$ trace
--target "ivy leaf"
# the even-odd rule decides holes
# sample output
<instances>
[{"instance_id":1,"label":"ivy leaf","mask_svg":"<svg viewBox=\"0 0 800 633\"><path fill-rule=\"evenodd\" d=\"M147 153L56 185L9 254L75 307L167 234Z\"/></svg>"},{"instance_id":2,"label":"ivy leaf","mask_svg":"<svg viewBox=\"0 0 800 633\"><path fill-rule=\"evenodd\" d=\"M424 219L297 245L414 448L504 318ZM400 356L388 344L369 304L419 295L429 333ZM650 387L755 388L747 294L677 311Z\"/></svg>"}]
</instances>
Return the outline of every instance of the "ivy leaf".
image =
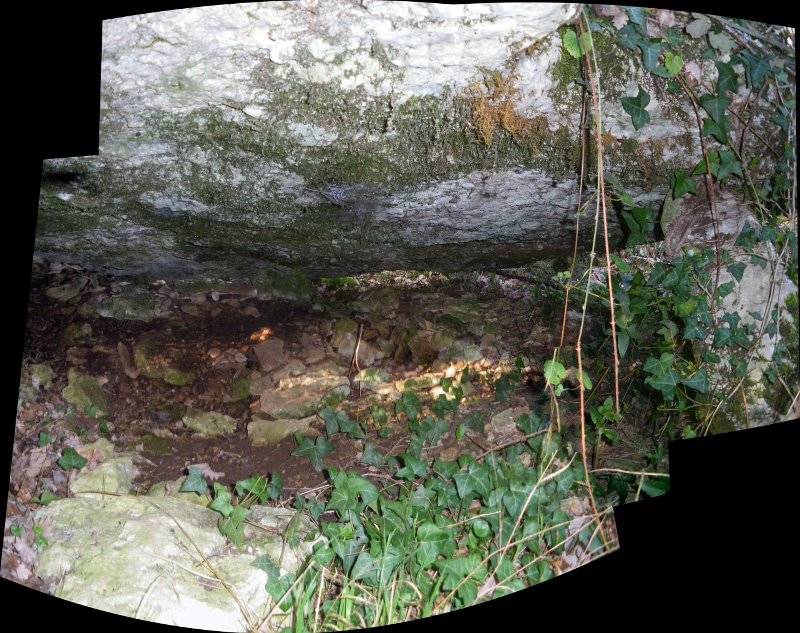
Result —
<instances>
[{"instance_id":1,"label":"ivy leaf","mask_svg":"<svg viewBox=\"0 0 800 633\"><path fill-rule=\"evenodd\" d=\"M358 580L373 581L369 584L374 584L377 580L378 563L366 549L360 553L353 566L350 573L351 580Z\"/></svg>"},{"instance_id":2,"label":"ivy leaf","mask_svg":"<svg viewBox=\"0 0 800 633\"><path fill-rule=\"evenodd\" d=\"M88 463L87 459L83 457L73 448L69 447L64 452L62 456L57 463L62 469L66 470L73 469L80 470Z\"/></svg>"},{"instance_id":3,"label":"ivy leaf","mask_svg":"<svg viewBox=\"0 0 800 633\"><path fill-rule=\"evenodd\" d=\"M678 374L672 369L662 374L650 376L645 379L645 382L655 389L661 392L665 400L669 402L674 399L674 390L678 383Z\"/></svg>"},{"instance_id":4,"label":"ivy leaf","mask_svg":"<svg viewBox=\"0 0 800 633\"><path fill-rule=\"evenodd\" d=\"M35 498L33 501L38 504L45 506L53 501L58 499L59 497L52 492L48 487L44 487L38 498Z\"/></svg>"},{"instance_id":5,"label":"ivy leaf","mask_svg":"<svg viewBox=\"0 0 800 633\"><path fill-rule=\"evenodd\" d=\"M299 437L296 434L295 438L299 445L291 454L292 456L307 457L316 471L321 472L324 466L323 461L324 457L333 451L333 446L329 440L323 436L319 436L314 443L307 437L303 436Z\"/></svg>"},{"instance_id":6,"label":"ivy leaf","mask_svg":"<svg viewBox=\"0 0 800 633\"><path fill-rule=\"evenodd\" d=\"M771 68L768 62L762 57L753 55L747 51L741 51L740 56L746 65L750 82L752 88L757 90L760 89L767 74L771 72Z\"/></svg>"},{"instance_id":7,"label":"ivy leaf","mask_svg":"<svg viewBox=\"0 0 800 633\"><path fill-rule=\"evenodd\" d=\"M188 474L182 485L181 484L180 492L195 492L200 495L206 494L208 490L208 484L199 469L195 467L190 467L188 470Z\"/></svg>"},{"instance_id":8,"label":"ivy leaf","mask_svg":"<svg viewBox=\"0 0 800 633\"><path fill-rule=\"evenodd\" d=\"M620 45L631 50L635 49L647 41L644 38L634 24L629 23L621 28L617 34L617 40Z\"/></svg>"},{"instance_id":9,"label":"ivy leaf","mask_svg":"<svg viewBox=\"0 0 800 633\"><path fill-rule=\"evenodd\" d=\"M730 98L717 94L704 94L699 99L699 101L704 110L710 115L715 122L720 123L725 114L727 108L731 102Z\"/></svg>"},{"instance_id":10,"label":"ivy leaf","mask_svg":"<svg viewBox=\"0 0 800 633\"><path fill-rule=\"evenodd\" d=\"M404 466L395 473L397 477L408 480L412 480L419 477L424 477L428 471L428 465L420 459L407 453L401 456Z\"/></svg>"},{"instance_id":11,"label":"ivy leaf","mask_svg":"<svg viewBox=\"0 0 800 633\"><path fill-rule=\"evenodd\" d=\"M563 364L557 361L550 360L548 359L544 364L544 376L548 384L553 385L559 385L566 375L566 370Z\"/></svg>"},{"instance_id":12,"label":"ivy leaf","mask_svg":"<svg viewBox=\"0 0 800 633\"><path fill-rule=\"evenodd\" d=\"M405 413L410 421L416 421L421 410L421 404L416 394L412 391L404 391L399 400L398 398L395 408L397 414Z\"/></svg>"},{"instance_id":13,"label":"ivy leaf","mask_svg":"<svg viewBox=\"0 0 800 633\"><path fill-rule=\"evenodd\" d=\"M224 517L229 517L233 511L232 496L226 486L215 482L214 487L215 495L213 501L207 506L211 509L219 513Z\"/></svg>"},{"instance_id":14,"label":"ivy leaf","mask_svg":"<svg viewBox=\"0 0 800 633\"><path fill-rule=\"evenodd\" d=\"M485 465L481 467L475 464L471 464L466 471L462 470L453 476L459 497L463 499L471 495L472 493L476 493L485 499L489 497L491 490L488 469Z\"/></svg>"},{"instance_id":15,"label":"ivy leaf","mask_svg":"<svg viewBox=\"0 0 800 633\"><path fill-rule=\"evenodd\" d=\"M718 328L715 332L714 338L712 344L713 348L718 348L728 346L731 344L731 330L728 328Z\"/></svg>"},{"instance_id":16,"label":"ivy leaf","mask_svg":"<svg viewBox=\"0 0 800 633\"><path fill-rule=\"evenodd\" d=\"M270 498L269 489L266 478L261 476L256 475L244 480L237 481L235 487L236 492L241 498L247 494L251 494L257 498L261 503L265 503ZM279 473L278 476L282 478ZM282 488L282 480L281 485Z\"/></svg>"},{"instance_id":17,"label":"ivy leaf","mask_svg":"<svg viewBox=\"0 0 800 633\"><path fill-rule=\"evenodd\" d=\"M666 401L672 401L674 397L674 392L679 380L679 376L672 367L674 355L669 353L663 352L658 360L654 357L649 357L646 362L643 370L650 375L644 381L655 389L661 392Z\"/></svg>"},{"instance_id":18,"label":"ivy leaf","mask_svg":"<svg viewBox=\"0 0 800 633\"><path fill-rule=\"evenodd\" d=\"M729 139L729 128L727 116L723 116L720 122L717 122L711 119L704 119L702 131L704 136L711 136L721 143L727 146Z\"/></svg>"},{"instance_id":19,"label":"ivy leaf","mask_svg":"<svg viewBox=\"0 0 800 633\"><path fill-rule=\"evenodd\" d=\"M678 199L682 197L687 193L696 194L697 190L696 183L693 178L688 177L683 170L677 170L673 177L673 191L672 195L674 199Z\"/></svg>"},{"instance_id":20,"label":"ivy leaf","mask_svg":"<svg viewBox=\"0 0 800 633\"><path fill-rule=\"evenodd\" d=\"M377 449L376 445L370 442L366 442L362 454L360 461L361 463L378 467L382 466L385 460L384 455Z\"/></svg>"},{"instance_id":21,"label":"ivy leaf","mask_svg":"<svg viewBox=\"0 0 800 633\"><path fill-rule=\"evenodd\" d=\"M717 298L723 298L730 294L734 289L734 285L735 285L733 281L730 281L719 285L717 289Z\"/></svg>"},{"instance_id":22,"label":"ivy leaf","mask_svg":"<svg viewBox=\"0 0 800 633\"><path fill-rule=\"evenodd\" d=\"M440 554L446 555L452 548L452 536L449 530L438 526L431 522L427 521L420 524L417 528L416 539L417 537L418 548L415 555L417 563L423 568L427 567L435 562Z\"/></svg>"},{"instance_id":23,"label":"ivy leaf","mask_svg":"<svg viewBox=\"0 0 800 633\"><path fill-rule=\"evenodd\" d=\"M635 129L638 130L645 125L650 122L650 115L645 109L650 101L650 95L639 86L638 96L632 97L622 97L620 101L624 111L630 115Z\"/></svg>"},{"instance_id":24,"label":"ivy leaf","mask_svg":"<svg viewBox=\"0 0 800 633\"><path fill-rule=\"evenodd\" d=\"M646 29L646 13L647 9L642 7L625 7L632 23L637 25L642 29Z\"/></svg>"},{"instance_id":25,"label":"ivy leaf","mask_svg":"<svg viewBox=\"0 0 800 633\"><path fill-rule=\"evenodd\" d=\"M658 65L658 61L661 54L662 47L661 43L650 40L651 41L642 42L638 45L642 52L642 58L645 69L649 71L654 71Z\"/></svg>"},{"instance_id":26,"label":"ivy leaf","mask_svg":"<svg viewBox=\"0 0 800 633\"><path fill-rule=\"evenodd\" d=\"M746 264L742 262L738 262L727 267L727 271L739 282L740 282L743 276L744 271L746 267Z\"/></svg>"},{"instance_id":27,"label":"ivy leaf","mask_svg":"<svg viewBox=\"0 0 800 633\"><path fill-rule=\"evenodd\" d=\"M41 432L39 435L38 446L41 447L45 446L53 442L54 439L52 435L51 435L46 432Z\"/></svg>"},{"instance_id":28,"label":"ivy leaf","mask_svg":"<svg viewBox=\"0 0 800 633\"><path fill-rule=\"evenodd\" d=\"M700 393L707 393L709 388L709 380L707 372L704 367L686 379L682 380L682 384Z\"/></svg>"},{"instance_id":29,"label":"ivy leaf","mask_svg":"<svg viewBox=\"0 0 800 633\"><path fill-rule=\"evenodd\" d=\"M712 176L716 176L720 165L720 154L716 150L714 151L708 152L708 162ZM707 168L705 159L701 159L691 173L692 176L707 174Z\"/></svg>"},{"instance_id":30,"label":"ivy leaf","mask_svg":"<svg viewBox=\"0 0 800 633\"><path fill-rule=\"evenodd\" d=\"M728 91L736 93L738 89L738 76L731 63L717 62L716 65L718 71L717 90L718 94L723 95Z\"/></svg>"},{"instance_id":31,"label":"ivy leaf","mask_svg":"<svg viewBox=\"0 0 800 633\"><path fill-rule=\"evenodd\" d=\"M572 28L567 28L562 35L562 43L566 51L573 57L577 59L581 58L581 50L576 31Z\"/></svg>"},{"instance_id":32,"label":"ivy leaf","mask_svg":"<svg viewBox=\"0 0 800 633\"><path fill-rule=\"evenodd\" d=\"M345 414L344 420L340 420L339 425L340 431L346 434L353 439L363 439L366 437L364 432L358 423L352 420Z\"/></svg>"},{"instance_id":33,"label":"ivy leaf","mask_svg":"<svg viewBox=\"0 0 800 633\"><path fill-rule=\"evenodd\" d=\"M676 55L669 51L665 53L665 59L664 64L668 73L668 77L674 77L683 69L684 61L680 55Z\"/></svg>"},{"instance_id":34,"label":"ivy leaf","mask_svg":"<svg viewBox=\"0 0 800 633\"><path fill-rule=\"evenodd\" d=\"M235 506L227 517L221 521L219 528L221 533L225 536L238 548L244 547L244 526L243 524L248 512L248 510L242 506Z\"/></svg>"},{"instance_id":35,"label":"ivy leaf","mask_svg":"<svg viewBox=\"0 0 800 633\"><path fill-rule=\"evenodd\" d=\"M719 167L715 176L721 181L730 175L737 175L743 178L743 174L741 164L734 156L733 152L726 150L720 150L719 154L720 162Z\"/></svg>"},{"instance_id":36,"label":"ivy leaf","mask_svg":"<svg viewBox=\"0 0 800 633\"><path fill-rule=\"evenodd\" d=\"M333 490L326 509L337 511L343 518L349 511L360 512L364 507L373 505L379 497L379 493L375 485L359 475L353 474L348 474L338 470L331 470L330 474L333 485Z\"/></svg>"}]
</instances>

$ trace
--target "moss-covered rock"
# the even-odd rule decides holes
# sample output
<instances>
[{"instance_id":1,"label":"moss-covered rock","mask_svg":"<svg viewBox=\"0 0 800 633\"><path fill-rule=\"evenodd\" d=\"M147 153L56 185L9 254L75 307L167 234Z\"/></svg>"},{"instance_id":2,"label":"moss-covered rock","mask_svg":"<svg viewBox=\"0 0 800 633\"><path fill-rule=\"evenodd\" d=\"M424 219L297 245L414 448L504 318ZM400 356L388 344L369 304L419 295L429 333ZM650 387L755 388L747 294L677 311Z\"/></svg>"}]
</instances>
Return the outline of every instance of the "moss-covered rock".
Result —
<instances>
[{"instance_id":1,"label":"moss-covered rock","mask_svg":"<svg viewBox=\"0 0 800 633\"><path fill-rule=\"evenodd\" d=\"M73 322L68 325L61 333L59 337L59 342L62 346L67 347L89 343L92 341L93 331L91 325L85 322Z\"/></svg>"},{"instance_id":2,"label":"moss-covered rock","mask_svg":"<svg viewBox=\"0 0 800 633\"><path fill-rule=\"evenodd\" d=\"M155 492L148 496L82 494L77 497L54 501L36 513L35 523L42 526L49 545L42 550L36 570L40 577L58 579L55 592L58 597L115 614L171 625L226 631L252 631L267 614L273 603L264 587L268 576L252 562L260 556L268 556L280 569L282 574L295 572L320 537L307 520L297 522L295 510L254 506L248 519L262 527L245 529L246 543L253 553L238 552L229 544L219 530L219 513L177 496L161 496ZM297 539L285 541L282 535L295 525ZM272 628L279 626L277 619L266 624Z\"/></svg>"},{"instance_id":3,"label":"moss-covered rock","mask_svg":"<svg viewBox=\"0 0 800 633\"><path fill-rule=\"evenodd\" d=\"M310 368L304 374L294 377L289 376L281 379L277 386L265 388L260 394L260 411L273 418L291 418L296 419L305 418L316 413L318 409L331 401L327 398L345 396L350 392L350 384L346 375L347 369L335 363L328 362Z\"/></svg>"},{"instance_id":4,"label":"moss-covered rock","mask_svg":"<svg viewBox=\"0 0 800 633\"><path fill-rule=\"evenodd\" d=\"M109 407L107 396L95 378L77 372L74 368L68 371L68 384L62 391L62 395L65 401L74 406L78 411L97 417L108 415Z\"/></svg>"},{"instance_id":5,"label":"moss-covered rock","mask_svg":"<svg viewBox=\"0 0 800 633\"><path fill-rule=\"evenodd\" d=\"M176 386L184 386L192 383L196 377L194 372L182 370L174 360L163 355L157 341L153 338L145 336L134 345L133 354L136 367L142 375L152 379L160 379L169 384Z\"/></svg>"},{"instance_id":6,"label":"moss-covered rock","mask_svg":"<svg viewBox=\"0 0 800 633\"><path fill-rule=\"evenodd\" d=\"M155 311L157 304L157 295L147 289L137 285L124 286L120 292L100 301L96 307L97 314L103 317L121 320L131 320L148 322L153 320L156 316Z\"/></svg>"},{"instance_id":7,"label":"moss-covered rock","mask_svg":"<svg viewBox=\"0 0 800 633\"><path fill-rule=\"evenodd\" d=\"M443 13L429 3L392 9L392 21L406 34L401 40L386 34L382 5L363 7L340 2L315 12L269 4L233 10L236 19L221 18L215 7L121 19L108 26L103 82L102 151L99 156L45 162L36 250L66 260L161 279L249 280L262 296L307 301L314 295L309 279L385 269L436 268L455 271L470 266L513 264L570 250L579 149L575 134L580 114L579 62L564 54L558 28L572 21L578 5L519 4L510 15L492 5L478 12L468 5ZM650 138L638 140L640 152L622 146L635 133L616 103L640 77L633 55L597 33L596 45L612 132L621 143L609 144L610 171L622 174L646 168L657 185L677 163L690 163L698 148L685 146L683 110L662 99L654 109ZM114 318L152 318L150 306L133 306L130 300L112 296L101 309ZM420 45L449 63L419 64ZM478 112L493 112L491 138L482 132ZM268 46L249 38L267 28L278 38ZM237 44L227 48L208 48L221 37Z\"/></svg>"},{"instance_id":8,"label":"moss-covered rock","mask_svg":"<svg viewBox=\"0 0 800 633\"><path fill-rule=\"evenodd\" d=\"M31 383L36 390L43 389L47 389L51 386L54 375L54 372L50 366L46 364L32 364L29 368Z\"/></svg>"},{"instance_id":9,"label":"moss-covered rock","mask_svg":"<svg viewBox=\"0 0 800 633\"><path fill-rule=\"evenodd\" d=\"M296 433L312 436L319 434L312 426L317 419L316 414L305 418L298 419L286 418L273 420L256 413L248 424L247 429L251 444L255 447L274 446L286 438Z\"/></svg>"},{"instance_id":10,"label":"moss-covered rock","mask_svg":"<svg viewBox=\"0 0 800 633\"><path fill-rule=\"evenodd\" d=\"M227 415L216 412L205 412L190 408L183 417L182 421L184 425L192 430L201 437L217 437L233 433L236 429L236 420Z\"/></svg>"}]
</instances>

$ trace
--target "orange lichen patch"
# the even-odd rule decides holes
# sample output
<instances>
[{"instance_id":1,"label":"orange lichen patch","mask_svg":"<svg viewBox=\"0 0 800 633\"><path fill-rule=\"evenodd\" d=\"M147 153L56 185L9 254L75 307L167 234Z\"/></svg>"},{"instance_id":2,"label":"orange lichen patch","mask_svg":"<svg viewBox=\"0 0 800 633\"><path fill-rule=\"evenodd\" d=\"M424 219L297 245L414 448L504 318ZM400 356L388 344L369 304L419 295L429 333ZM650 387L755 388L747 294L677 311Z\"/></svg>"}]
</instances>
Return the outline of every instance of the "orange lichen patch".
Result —
<instances>
[{"instance_id":1,"label":"orange lichen patch","mask_svg":"<svg viewBox=\"0 0 800 633\"><path fill-rule=\"evenodd\" d=\"M254 343L260 343L265 341L272 335L272 331L269 327L264 327L250 335L249 340Z\"/></svg>"},{"instance_id":2,"label":"orange lichen patch","mask_svg":"<svg viewBox=\"0 0 800 633\"><path fill-rule=\"evenodd\" d=\"M504 77L499 73L493 73L491 77L482 84L477 82L469 87L468 92L473 104L473 123L481 140L487 145L491 144L495 130L498 126L516 138L527 139L538 133L542 132L547 123L546 118L542 115L531 118L519 114L516 109L516 103L519 93L515 76Z\"/></svg>"}]
</instances>

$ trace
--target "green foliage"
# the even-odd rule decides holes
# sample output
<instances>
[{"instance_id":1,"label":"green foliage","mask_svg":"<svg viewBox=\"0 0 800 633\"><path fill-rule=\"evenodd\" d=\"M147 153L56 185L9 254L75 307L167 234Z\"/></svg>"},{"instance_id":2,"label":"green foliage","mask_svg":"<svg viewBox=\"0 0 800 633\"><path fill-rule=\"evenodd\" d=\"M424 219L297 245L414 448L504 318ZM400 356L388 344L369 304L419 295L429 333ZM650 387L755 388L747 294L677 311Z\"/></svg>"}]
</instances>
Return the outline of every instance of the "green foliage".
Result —
<instances>
[{"instance_id":1,"label":"green foliage","mask_svg":"<svg viewBox=\"0 0 800 633\"><path fill-rule=\"evenodd\" d=\"M320 411L320 415L326 423L326 430L329 437L340 432L348 435L354 439L363 439L366 437L363 430L356 422L351 420L345 411L339 410L337 411L330 407L326 407Z\"/></svg>"},{"instance_id":2,"label":"green foliage","mask_svg":"<svg viewBox=\"0 0 800 633\"><path fill-rule=\"evenodd\" d=\"M80 470L88 463L86 458L82 457L73 447L68 447L63 453L61 458L57 462L60 467L65 470L75 469L76 470Z\"/></svg>"},{"instance_id":3,"label":"green foliage","mask_svg":"<svg viewBox=\"0 0 800 633\"><path fill-rule=\"evenodd\" d=\"M573 57L577 59L581 57L582 53L580 45L576 31L572 28L566 28L562 35L562 43L566 51Z\"/></svg>"},{"instance_id":4,"label":"green foliage","mask_svg":"<svg viewBox=\"0 0 800 633\"><path fill-rule=\"evenodd\" d=\"M53 501L57 500L59 497L52 492L48 487L44 487L38 498L34 498L34 502L40 505L46 506Z\"/></svg>"},{"instance_id":5,"label":"green foliage","mask_svg":"<svg viewBox=\"0 0 800 633\"><path fill-rule=\"evenodd\" d=\"M333 451L333 446L329 440L323 436L318 437L313 441L309 438L296 433L295 439L299 446L290 454L300 457L307 457L316 471L321 472L324 466L323 460L329 453Z\"/></svg>"},{"instance_id":6,"label":"green foliage","mask_svg":"<svg viewBox=\"0 0 800 633\"><path fill-rule=\"evenodd\" d=\"M462 607L477 602L479 589L493 573L500 586L493 593L498 596L550 578L553 572L545 555L557 555L563 550L564 524L570 517L559 510L562 497L578 493L583 472L579 466L570 467L543 484L543 477L554 474L553 457L569 464L568 450L556 435L487 457L485 464L465 456L456 461L427 463L419 457L404 453L396 485L381 490L365 477L332 469L328 473L331 490L325 509L337 517L320 525L329 542L316 547L308 563L335 568L345 576L343 591L327 602L322 614L338 613L349 608L350 618L366 618L378 608L393 609L397 619L411 606L429 615L436 606ZM293 577L282 578L275 562L263 557L253 562L268 575L267 592L278 601L286 592ZM528 452L539 468L526 468L516 459L520 452ZM301 586L307 593L319 588L318 576L307 573L308 581ZM384 603L381 597L387 587L397 587L391 606ZM427 419L416 432L435 429L436 419ZM292 594L292 603L297 609L301 595L300 589ZM364 597L356 603L348 598L352 595ZM526 418L524 425L535 424ZM308 507L304 500L297 506Z\"/></svg>"},{"instance_id":7,"label":"green foliage","mask_svg":"<svg viewBox=\"0 0 800 633\"><path fill-rule=\"evenodd\" d=\"M39 525L35 525L33 528L34 538L34 546L40 549L43 549L49 546L49 542L44 535L44 530L43 526Z\"/></svg>"},{"instance_id":8,"label":"green foliage","mask_svg":"<svg viewBox=\"0 0 800 633\"><path fill-rule=\"evenodd\" d=\"M410 422L416 422L417 419L421 410L421 404L417 395L412 391L405 390L396 403L395 410L397 415L405 414Z\"/></svg>"},{"instance_id":9,"label":"green foliage","mask_svg":"<svg viewBox=\"0 0 800 633\"><path fill-rule=\"evenodd\" d=\"M503 375L494 383L495 391L495 398L502 402L507 400L510 396L519 386L522 380L523 374L524 363L521 358L517 358L515 362L515 368L511 371Z\"/></svg>"},{"instance_id":10,"label":"green foliage","mask_svg":"<svg viewBox=\"0 0 800 633\"><path fill-rule=\"evenodd\" d=\"M650 115L645 109L650 101L650 95L640 87L635 97L621 97L620 102L625 112L629 114L635 129L638 130L650 122Z\"/></svg>"},{"instance_id":11,"label":"green foliage","mask_svg":"<svg viewBox=\"0 0 800 633\"><path fill-rule=\"evenodd\" d=\"M200 495L205 495L208 491L208 484L203 476L201 471L195 467L189 467L187 476L181 486L180 491L183 492L194 492Z\"/></svg>"}]
</instances>

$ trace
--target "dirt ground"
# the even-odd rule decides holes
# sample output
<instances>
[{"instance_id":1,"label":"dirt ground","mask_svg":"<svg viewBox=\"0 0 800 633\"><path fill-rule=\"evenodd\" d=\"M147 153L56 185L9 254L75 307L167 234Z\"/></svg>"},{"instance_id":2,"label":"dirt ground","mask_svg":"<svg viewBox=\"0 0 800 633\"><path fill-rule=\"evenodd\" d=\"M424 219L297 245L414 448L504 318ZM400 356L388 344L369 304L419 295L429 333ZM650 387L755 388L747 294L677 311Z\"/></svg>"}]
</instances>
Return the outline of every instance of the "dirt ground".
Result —
<instances>
[{"instance_id":1,"label":"dirt ground","mask_svg":"<svg viewBox=\"0 0 800 633\"><path fill-rule=\"evenodd\" d=\"M363 441L338 432L332 440L335 449L325 460L326 468L346 469L374 479L392 479L391 472L359 461L366 441L388 456L403 454L409 440L408 422L394 410L402 388L426 376L434 383L469 372L469 389L446 437L426 451L427 456L451 459L465 451L479 455L513 439L522 432L492 428L494 415L510 409L539 407L543 401L541 362L551 354L560 334L560 309L553 315L547 285L477 274L456 278L433 274L403 273L365 276L342 290L321 286L310 303L259 295L249 286L188 293L162 281L149 285L131 300L133 284L62 264L35 262L32 279L4 543L3 576L46 590L30 569L35 558L29 539L8 547L11 526L17 526L32 534L31 513L46 495L68 496L70 475L56 463L65 447L79 447L105 436L118 451L134 451L140 456L134 490L144 494L152 485L184 476L189 465L203 464L219 483L230 484L253 475L283 474L284 483L281 503L290 504L296 495L313 496L325 488L325 475L311 468L307 458L292 455L298 441L290 435L272 446L254 446L247 427L267 398L294 376L327 363L350 382L349 394L340 405L367 433ZM65 395L70 369L94 378L108 398L105 415L68 404ZM145 375L134 350L142 340L154 341L160 359L194 377L181 386ZM235 431L220 437L204 437L185 425L186 411L194 409L223 414L236 421ZM353 339L373 370L381 372L383 388L378 393L357 382L352 347ZM525 359L522 378L503 400L497 398L495 381L513 370L516 357ZM259 344L278 338L284 347L276 368L259 356ZM456 440L458 422L478 415L486 426L484 433L470 432ZM50 384L38 385L31 369L43 363L53 370ZM423 420L433 401L429 387L419 390ZM319 408L308 433L324 430ZM561 412L566 425L577 418L568 406ZM569 318L567 339L575 335L576 320ZM375 413L376 408L387 412L386 421ZM359 332L342 332L357 323Z\"/></svg>"}]
</instances>

